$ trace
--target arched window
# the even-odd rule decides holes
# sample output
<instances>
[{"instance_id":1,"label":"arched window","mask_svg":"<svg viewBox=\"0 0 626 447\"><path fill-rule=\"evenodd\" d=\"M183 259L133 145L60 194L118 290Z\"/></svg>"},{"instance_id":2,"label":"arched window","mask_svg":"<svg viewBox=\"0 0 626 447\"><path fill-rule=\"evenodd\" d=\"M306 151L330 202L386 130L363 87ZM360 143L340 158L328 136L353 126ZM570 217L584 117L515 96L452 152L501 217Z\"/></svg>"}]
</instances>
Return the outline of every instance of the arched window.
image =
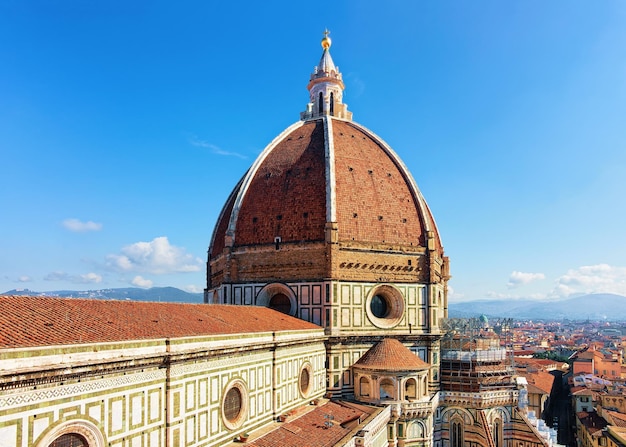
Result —
<instances>
[{"instance_id":1,"label":"arched window","mask_svg":"<svg viewBox=\"0 0 626 447\"><path fill-rule=\"evenodd\" d=\"M271 297L269 304L270 308L289 315L291 310L291 302L289 298L285 294L281 293L277 293L277 294Z\"/></svg>"},{"instance_id":2,"label":"arched window","mask_svg":"<svg viewBox=\"0 0 626 447\"><path fill-rule=\"evenodd\" d=\"M456 421L452 422L451 426L450 435L450 447L463 447L463 426L460 421L456 420Z\"/></svg>"},{"instance_id":3,"label":"arched window","mask_svg":"<svg viewBox=\"0 0 626 447\"><path fill-rule=\"evenodd\" d=\"M323 112L323 94L321 91L319 94L318 106L318 110L319 114L322 114Z\"/></svg>"},{"instance_id":4,"label":"arched window","mask_svg":"<svg viewBox=\"0 0 626 447\"><path fill-rule=\"evenodd\" d=\"M330 115L333 116L334 116L334 96L332 92L331 91L330 98Z\"/></svg>"},{"instance_id":5,"label":"arched window","mask_svg":"<svg viewBox=\"0 0 626 447\"><path fill-rule=\"evenodd\" d=\"M405 383L405 387L404 398L408 400L409 399L416 399L417 397L417 384L416 380L411 378L412 379L408 379Z\"/></svg>"},{"instance_id":6,"label":"arched window","mask_svg":"<svg viewBox=\"0 0 626 447\"><path fill-rule=\"evenodd\" d=\"M370 395L370 383L367 377L361 377L359 381L359 387L360 395L364 397L369 397Z\"/></svg>"},{"instance_id":7,"label":"arched window","mask_svg":"<svg viewBox=\"0 0 626 447\"><path fill-rule=\"evenodd\" d=\"M83 436L73 433L68 433L70 434L65 434L59 437L52 442L48 447L88 447L87 440Z\"/></svg>"},{"instance_id":8,"label":"arched window","mask_svg":"<svg viewBox=\"0 0 626 447\"><path fill-rule=\"evenodd\" d=\"M383 379L380 383L380 398L383 399L393 399L395 396L395 391L393 382L389 379Z\"/></svg>"},{"instance_id":9,"label":"arched window","mask_svg":"<svg viewBox=\"0 0 626 447\"><path fill-rule=\"evenodd\" d=\"M503 447L503 429L502 422L500 419L496 419L493 425L493 438L495 446L496 447Z\"/></svg>"}]
</instances>

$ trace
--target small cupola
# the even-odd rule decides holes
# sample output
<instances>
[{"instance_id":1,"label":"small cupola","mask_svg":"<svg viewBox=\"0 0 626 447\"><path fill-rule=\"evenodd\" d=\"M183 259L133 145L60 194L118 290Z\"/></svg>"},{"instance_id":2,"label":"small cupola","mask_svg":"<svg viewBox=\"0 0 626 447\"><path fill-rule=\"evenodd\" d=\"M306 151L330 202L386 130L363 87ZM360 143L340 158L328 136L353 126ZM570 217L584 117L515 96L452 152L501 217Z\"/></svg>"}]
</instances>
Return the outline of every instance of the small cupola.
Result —
<instances>
[{"instance_id":1,"label":"small cupola","mask_svg":"<svg viewBox=\"0 0 626 447\"><path fill-rule=\"evenodd\" d=\"M385 338L371 348L352 366L354 378L356 400L374 404L386 404L392 402L418 401L424 399L429 399L428 380L429 365L412 352L399 341L391 338Z\"/></svg>"},{"instance_id":2,"label":"small cupola","mask_svg":"<svg viewBox=\"0 0 626 447\"><path fill-rule=\"evenodd\" d=\"M332 42L329 36L329 32L327 29L321 42L323 50L322 56L319 63L314 69L307 87L310 94L310 101L307 105L306 111L301 113L301 119L305 120L317 118L323 116L331 116L347 120L352 120L352 113L347 111L347 105L342 102L344 86L341 73L334 63L329 51Z\"/></svg>"}]
</instances>

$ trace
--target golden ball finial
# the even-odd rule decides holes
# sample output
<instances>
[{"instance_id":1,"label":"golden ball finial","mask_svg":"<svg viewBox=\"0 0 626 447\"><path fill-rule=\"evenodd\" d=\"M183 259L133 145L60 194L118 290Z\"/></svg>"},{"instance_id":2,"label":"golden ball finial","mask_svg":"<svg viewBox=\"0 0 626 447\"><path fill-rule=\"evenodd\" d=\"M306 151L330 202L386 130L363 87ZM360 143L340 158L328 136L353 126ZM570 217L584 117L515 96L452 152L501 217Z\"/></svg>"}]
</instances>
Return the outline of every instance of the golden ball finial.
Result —
<instances>
[{"instance_id":1,"label":"golden ball finial","mask_svg":"<svg viewBox=\"0 0 626 447\"><path fill-rule=\"evenodd\" d=\"M324 50L326 50L331 46L332 42L329 36L327 36L331 33L326 29L324 32L324 37L321 42L321 46L322 46Z\"/></svg>"}]
</instances>

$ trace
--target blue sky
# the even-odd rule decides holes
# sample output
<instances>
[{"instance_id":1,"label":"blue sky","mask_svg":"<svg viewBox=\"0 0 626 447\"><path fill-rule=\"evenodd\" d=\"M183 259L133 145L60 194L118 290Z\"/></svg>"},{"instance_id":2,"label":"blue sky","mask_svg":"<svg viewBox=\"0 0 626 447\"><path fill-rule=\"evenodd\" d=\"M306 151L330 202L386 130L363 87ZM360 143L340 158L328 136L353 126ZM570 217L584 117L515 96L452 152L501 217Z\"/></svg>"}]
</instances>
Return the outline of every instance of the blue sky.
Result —
<instances>
[{"instance_id":1,"label":"blue sky","mask_svg":"<svg viewBox=\"0 0 626 447\"><path fill-rule=\"evenodd\" d=\"M0 1L0 163L2 167L0 259L0 292L16 288L43 290L170 286L201 292L205 284L205 256L217 216L232 187L265 146L305 110L309 75L321 56L320 42L324 28L331 30L333 59L343 73L346 89L343 97L355 119L385 139L406 163L434 213L452 269L450 301L489 298L559 299L575 293L600 292L626 293L626 3L619 1L394 1L311 2L19 1Z\"/></svg>"}]
</instances>

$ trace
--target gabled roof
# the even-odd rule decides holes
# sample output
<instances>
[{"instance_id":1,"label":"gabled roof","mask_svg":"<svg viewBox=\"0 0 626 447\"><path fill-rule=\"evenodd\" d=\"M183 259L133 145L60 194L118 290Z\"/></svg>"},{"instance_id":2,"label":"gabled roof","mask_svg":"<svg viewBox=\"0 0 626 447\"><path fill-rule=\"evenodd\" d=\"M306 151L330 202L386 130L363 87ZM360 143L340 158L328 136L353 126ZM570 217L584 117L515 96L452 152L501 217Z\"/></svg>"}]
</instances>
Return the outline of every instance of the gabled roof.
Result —
<instances>
[{"instance_id":1,"label":"gabled roof","mask_svg":"<svg viewBox=\"0 0 626 447\"><path fill-rule=\"evenodd\" d=\"M128 301L16 296L0 296L0 348L9 348L125 341L144 339L171 338L198 336L259 333L263 332L309 330L322 329L313 324L264 307Z\"/></svg>"},{"instance_id":2,"label":"gabled roof","mask_svg":"<svg viewBox=\"0 0 626 447\"><path fill-rule=\"evenodd\" d=\"M423 361L406 347L398 340L390 338L385 338L368 350L353 366L360 368L381 370L394 371L408 371L429 369L429 365Z\"/></svg>"},{"instance_id":3,"label":"gabled roof","mask_svg":"<svg viewBox=\"0 0 626 447\"><path fill-rule=\"evenodd\" d=\"M520 374L526 378L530 389L530 385L536 388L540 391L546 394L550 394L551 392L554 381L554 376L546 372L538 371L539 372L526 373Z\"/></svg>"}]
</instances>

